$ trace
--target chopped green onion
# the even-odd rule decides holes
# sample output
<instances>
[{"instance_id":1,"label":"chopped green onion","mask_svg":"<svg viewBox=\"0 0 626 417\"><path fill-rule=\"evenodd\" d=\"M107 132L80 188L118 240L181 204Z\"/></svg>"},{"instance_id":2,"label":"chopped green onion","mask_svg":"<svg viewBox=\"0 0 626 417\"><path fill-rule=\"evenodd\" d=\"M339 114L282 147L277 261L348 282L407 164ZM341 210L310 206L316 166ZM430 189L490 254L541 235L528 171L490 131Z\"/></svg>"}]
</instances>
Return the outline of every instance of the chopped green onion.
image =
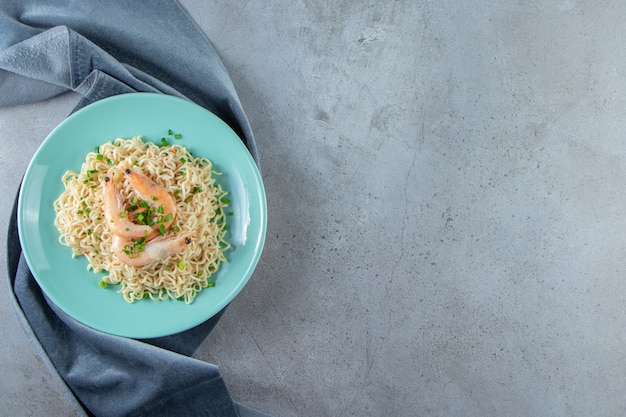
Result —
<instances>
[{"instance_id":1,"label":"chopped green onion","mask_svg":"<svg viewBox=\"0 0 626 417\"><path fill-rule=\"evenodd\" d=\"M215 282L214 281L210 281L208 282L207 283L207 287L213 287L215 286Z\"/></svg>"},{"instance_id":2,"label":"chopped green onion","mask_svg":"<svg viewBox=\"0 0 626 417\"><path fill-rule=\"evenodd\" d=\"M186 161L186 159L184 158L180 158L180 161L183 165Z\"/></svg>"},{"instance_id":3,"label":"chopped green onion","mask_svg":"<svg viewBox=\"0 0 626 417\"><path fill-rule=\"evenodd\" d=\"M156 201L159 199L155 196L151 196L152 201Z\"/></svg>"},{"instance_id":4,"label":"chopped green onion","mask_svg":"<svg viewBox=\"0 0 626 417\"><path fill-rule=\"evenodd\" d=\"M101 281L100 280L99 285L101 288L105 288L107 287L107 283L105 281Z\"/></svg>"},{"instance_id":5,"label":"chopped green onion","mask_svg":"<svg viewBox=\"0 0 626 417\"><path fill-rule=\"evenodd\" d=\"M175 134L174 137L177 141L179 139L181 138L181 134Z\"/></svg>"},{"instance_id":6,"label":"chopped green onion","mask_svg":"<svg viewBox=\"0 0 626 417\"><path fill-rule=\"evenodd\" d=\"M112 165L114 164L112 160L108 158L107 159L106 161L108 165Z\"/></svg>"},{"instance_id":7,"label":"chopped green onion","mask_svg":"<svg viewBox=\"0 0 626 417\"><path fill-rule=\"evenodd\" d=\"M181 270L183 270L185 268L186 264L186 262L184 261L180 261L177 265L177 267Z\"/></svg>"},{"instance_id":8,"label":"chopped green onion","mask_svg":"<svg viewBox=\"0 0 626 417\"><path fill-rule=\"evenodd\" d=\"M96 157L98 161L102 161L104 158L105 157L101 154L97 154Z\"/></svg>"},{"instance_id":9,"label":"chopped green onion","mask_svg":"<svg viewBox=\"0 0 626 417\"><path fill-rule=\"evenodd\" d=\"M164 147L162 146L167 146L168 144L168 142L166 138L161 138L161 146Z\"/></svg>"},{"instance_id":10,"label":"chopped green onion","mask_svg":"<svg viewBox=\"0 0 626 417\"><path fill-rule=\"evenodd\" d=\"M181 229L177 226L173 226L172 225L171 230L175 232L179 232L180 230Z\"/></svg>"},{"instance_id":11,"label":"chopped green onion","mask_svg":"<svg viewBox=\"0 0 626 417\"><path fill-rule=\"evenodd\" d=\"M224 197L224 199L223 197L220 201L225 204L227 204L231 201L229 199Z\"/></svg>"},{"instance_id":12,"label":"chopped green onion","mask_svg":"<svg viewBox=\"0 0 626 417\"><path fill-rule=\"evenodd\" d=\"M173 220L173 216L170 212L169 214L165 216L164 221L165 223L169 222Z\"/></svg>"},{"instance_id":13,"label":"chopped green onion","mask_svg":"<svg viewBox=\"0 0 626 417\"><path fill-rule=\"evenodd\" d=\"M170 137L173 133L174 132L170 129L168 129L168 134Z\"/></svg>"},{"instance_id":14,"label":"chopped green onion","mask_svg":"<svg viewBox=\"0 0 626 417\"><path fill-rule=\"evenodd\" d=\"M161 223L158 229L159 234L162 236L165 234L165 227L163 223Z\"/></svg>"}]
</instances>

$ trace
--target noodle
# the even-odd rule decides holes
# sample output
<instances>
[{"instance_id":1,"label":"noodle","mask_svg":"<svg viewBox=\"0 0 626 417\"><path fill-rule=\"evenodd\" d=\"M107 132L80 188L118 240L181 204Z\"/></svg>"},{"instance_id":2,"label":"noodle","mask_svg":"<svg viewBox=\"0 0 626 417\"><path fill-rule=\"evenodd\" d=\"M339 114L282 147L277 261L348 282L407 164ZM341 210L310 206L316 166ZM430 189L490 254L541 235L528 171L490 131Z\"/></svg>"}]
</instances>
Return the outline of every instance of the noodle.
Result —
<instances>
[{"instance_id":1,"label":"noodle","mask_svg":"<svg viewBox=\"0 0 626 417\"><path fill-rule=\"evenodd\" d=\"M177 145L158 146L137 136L130 139L119 139L103 144L93 152L88 153L79 173L68 170L62 177L65 190L53 204L56 213L55 224L60 233L59 242L71 248L73 257L83 255L89 260L88 271L109 273L102 278L105 284L120 284L120 291L127 303L147 297L154 300L179 299L191 304L199 291L214 284L212 275L226 259L224 253L230 246L225 240L226 225L224 209L227 204L226 193L214 180L211 160L204 158L195 158L184 147ZM123 176L123 170L128 166L143 173L175 197L177 214L167 234L195 231L193 241L177 254L141 267L132 267L118 260L112 250L112 233L104 220L102 179L107 176L118 183L123 201L136 201L139 197Z\"/></svg>"}]
</instances>

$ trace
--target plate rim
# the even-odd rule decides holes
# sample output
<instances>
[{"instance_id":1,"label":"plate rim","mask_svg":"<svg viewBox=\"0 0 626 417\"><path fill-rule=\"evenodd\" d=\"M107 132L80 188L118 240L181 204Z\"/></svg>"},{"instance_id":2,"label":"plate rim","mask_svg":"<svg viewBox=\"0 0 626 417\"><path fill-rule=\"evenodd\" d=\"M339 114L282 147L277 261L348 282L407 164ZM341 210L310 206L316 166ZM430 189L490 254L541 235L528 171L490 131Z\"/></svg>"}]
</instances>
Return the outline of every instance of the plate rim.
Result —
<instances>
[{"instance_id":1,"label":"plate rim","mask_svg":"<svg viewBox=\"0 0 626 417\"><path fill-rule=\"evenodd\" d=\"M186 331L208 320L232 302L247 284L257 266L263 252L267 231L267 199L264 185L259 166L240 136L222 119L213 112L189 100L166 94L141 92L111 96L92 103L71 114L55 126L40 144L30 160L20 185L17 206L17 230L22 252L30 271L42 292L60 309L75 320L95 330L124 337L139 338L149 338L162 337ZM176 328L160 331L155 329L148 331L122 329L100 328L92 322L67 311L68 307L60 303L54 292L50 292L34 256L30 251L26 231L29 226L25 219L24 212L28 197L27 188L30 184L35 164L46 152L46 148L56 140L56 135L69 124L93 112L101 111L98 108L113 105L119 101L132 101L135 100L150 100L167 102L171 105L192 108L219 124L238 140L233 143L244 152L246 163L250 166L258 206L254 207L258 216L259 228L255 229L254 254L249 260L244 272L227 295L211 308L212 313ZM36 229L39 233L41 222L37 222ZM200 155L212 160L211 155ZM249 192L253 188L248 186L244 188ZM68 261L73 261L72 257L68 254ZM39 219L42 206L37 214ZM252 207L247 211L250 216ZM79 166L85 161L79 161ZM120 299L122 294L116 294ZM111 142L116 138L110 137Z\"/></svg>"}]
</instances>

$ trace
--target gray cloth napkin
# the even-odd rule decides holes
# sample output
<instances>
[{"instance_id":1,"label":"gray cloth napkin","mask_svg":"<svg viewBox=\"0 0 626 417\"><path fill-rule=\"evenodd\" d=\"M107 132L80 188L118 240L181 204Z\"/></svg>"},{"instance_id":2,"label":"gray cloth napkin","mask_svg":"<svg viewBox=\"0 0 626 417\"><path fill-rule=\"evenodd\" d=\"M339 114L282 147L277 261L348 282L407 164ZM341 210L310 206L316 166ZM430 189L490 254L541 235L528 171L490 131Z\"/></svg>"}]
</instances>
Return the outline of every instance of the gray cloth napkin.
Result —
<instances>
[{"instance_id":1,"label":"gray cloth napkin","mask_svg":"<svg viewBox=\"0 0 626 417\"><path fill-rule=\"evenodd\" d=\"M0 5L0 106L22 104L46 99L72 90L83 96L74 111L105 97L132 92L157 92L185 98L212 111L232 127L246 145L257 162L258 158L253 134L231 80L212 45L176 1L170 0L139 2L128 0L46 0L1 0ZM233 402L217 366L190 357L213 328L224 311L197 327L176 335L148 340L135 340L102 333L83 325L67 315L44 296L30 272L22 255L17 230L15 206L10 220L7 244L9 281L14 292L14 307L21 324L53 374L67 391L70 400L83 415L108 416L229 416L260 417L268 415Z\"/></svg>"}]
</instances>

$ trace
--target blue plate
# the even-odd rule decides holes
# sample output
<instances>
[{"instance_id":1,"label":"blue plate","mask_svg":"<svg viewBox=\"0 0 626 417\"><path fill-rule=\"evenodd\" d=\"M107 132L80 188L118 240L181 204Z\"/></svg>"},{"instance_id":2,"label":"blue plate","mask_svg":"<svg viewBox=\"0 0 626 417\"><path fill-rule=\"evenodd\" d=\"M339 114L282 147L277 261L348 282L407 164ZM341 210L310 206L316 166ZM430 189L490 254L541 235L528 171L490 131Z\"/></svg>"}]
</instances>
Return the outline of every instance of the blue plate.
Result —
<instances>
[{"instance_id":1,"label":"blue plate","mask_svg":"<svg viewBox=\"0 0 626 417\"><path fill-rule=\"evenodd\" d=\"M126 337L147 338L166 336L189 329L209 319L235 298L248 281L259 259L264 244L267 220L265 192L260 174L252 157L238 136L220 119L205 109L185 100L161 94L138 93L115 96L96 102L74 113L53 130L39 148L26 171L18 202L18 231L25 258L40 287L51 300L66 313L86 325L101 331ZM195 156L209 158L214 164L215 169L224 173L216 179L229 194L229 210L234 214L228 217L229 229L227 239L233 246L227 253L228 261L222 264L215 276L216 286L202 290L191 305L175 300L161 301L142 300L129 305L112 285L105 289L99 287L100 275L87 270L88 263L85 257L71 258L71 249L58 243L59 233L54 224L55 214L53 203L64 189L61 179L67 169L79 171L87 153L99 145L119 137L128 138L138 135L157 144L169 129L182 134L182 139L176 143L185 146Z\"/></svg>"}]
</instances>

